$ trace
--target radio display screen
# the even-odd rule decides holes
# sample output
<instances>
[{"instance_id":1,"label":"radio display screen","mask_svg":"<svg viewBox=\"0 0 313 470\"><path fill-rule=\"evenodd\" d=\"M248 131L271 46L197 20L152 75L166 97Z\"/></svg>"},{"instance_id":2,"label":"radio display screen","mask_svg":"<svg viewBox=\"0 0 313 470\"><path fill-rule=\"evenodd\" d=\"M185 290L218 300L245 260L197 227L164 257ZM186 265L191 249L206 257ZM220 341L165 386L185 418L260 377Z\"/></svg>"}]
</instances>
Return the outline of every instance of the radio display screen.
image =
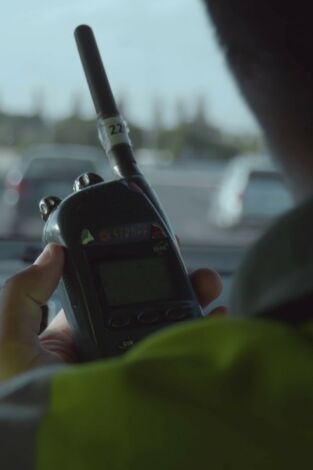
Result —
<instances>
[{"instance_id":1,"label":"radio display screen","mask_svg":"<svg viewBox=\"0 0 313 470\"><path fill-rule=\"evenodd\" d=\"M147 258L139 258L123 260L107 260L99 265L99 271L101 280L109 305L113 306L161 300L167 300L174 297L174 292L173 283L170 277L166 261L163 257L149 257Z\"/></svg>"}]
</instances>

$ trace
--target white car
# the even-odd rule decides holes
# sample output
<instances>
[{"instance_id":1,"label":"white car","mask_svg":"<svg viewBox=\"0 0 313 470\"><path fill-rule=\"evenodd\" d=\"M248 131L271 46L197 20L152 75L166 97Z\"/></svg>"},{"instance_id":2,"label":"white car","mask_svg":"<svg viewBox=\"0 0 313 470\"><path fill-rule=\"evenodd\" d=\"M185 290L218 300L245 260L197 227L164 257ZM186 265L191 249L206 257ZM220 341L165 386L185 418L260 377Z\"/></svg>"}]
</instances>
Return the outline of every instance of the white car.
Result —
<instances>
[{"instance_id":1,"label":"white car","mask_svg":"<svg viewBox=\"0 0 313 470\"><path fill-rule=\"evenodd\" d=\"M209 210L209 218L214 225L220 228L231 228L243 224L264 224L285 211L292 207L292 199L281 173L275 168L266 155L246 155L236 157L230 162L226 168Z\"/></svg>"}]
</instances>

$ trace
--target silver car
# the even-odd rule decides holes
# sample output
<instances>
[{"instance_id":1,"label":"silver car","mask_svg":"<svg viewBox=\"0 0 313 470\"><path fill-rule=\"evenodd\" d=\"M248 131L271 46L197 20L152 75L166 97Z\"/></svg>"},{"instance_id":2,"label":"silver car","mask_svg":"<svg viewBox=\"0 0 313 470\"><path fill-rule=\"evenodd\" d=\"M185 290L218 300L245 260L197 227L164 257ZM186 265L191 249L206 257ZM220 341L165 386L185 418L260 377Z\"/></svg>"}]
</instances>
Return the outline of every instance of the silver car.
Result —
<instances>
[{"instance_id":1,"label":"silver car","mask_svg":"<svg viewBox=\"0 0 313 470\"><path fill-rule=\"evenodd\" d=\"M22 158L20 163L10 169L5 178L2 200L3 209L6 213L6 224L1 230L11 236L27 235L32 238L39 238L43 225L40 219L38 208L38 204L41 198L52 195L64 198L73 191L73 183L76 177L85 172L91 172L99 174L104 180L108 180L111 174L104 155L101 151L93 147L72 145L38 146Z\"/></svg>"},{"instance_id":2,"label":"silver car","mask_svg":"<svg viewBox=\"0 0 313 470\"><path fill-rule=\"evenodd\" d=\"M268 222L285 211L292 207L292 199L285 182L280 172L275 168L266 155L245 155L234 158L226 168L220 184L213 198L213 202L210 206L209 215L210 220L216 226L220 228L231 228L243 224L264 224Z\"/></svg>"}]
</instances>

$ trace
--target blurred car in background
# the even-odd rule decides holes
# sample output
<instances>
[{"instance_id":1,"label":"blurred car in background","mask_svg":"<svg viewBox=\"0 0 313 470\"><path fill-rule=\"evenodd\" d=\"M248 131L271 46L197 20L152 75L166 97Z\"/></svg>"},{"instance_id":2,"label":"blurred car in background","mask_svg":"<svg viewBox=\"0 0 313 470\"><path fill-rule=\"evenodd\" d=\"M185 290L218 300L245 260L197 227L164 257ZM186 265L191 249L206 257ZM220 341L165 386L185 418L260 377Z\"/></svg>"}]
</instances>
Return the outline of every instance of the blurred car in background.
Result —
<instances>
[{"instance_id":1,"label":"blurred car in background","mask_svg":"<svg viewBox=\"0 0 313 470\"><path fill-rule=\"evenodd\" d=\"M210 220L216 226L220 228L230 228L245 224L250 225L266 224L274 218L278 216L292 207L292 198L284 181L283 177L266 155L245 155L234 158L227 166L209 209L209 216Z\"/></svg>"},{"instance_id":2,"label":"blurred car in background","mask_svg":"<svg viewBox=\"0 0 313 470\"><path fill-rule=\"evenodd\" d=\"M73 184L76 177L85 172L91 172L99 174L106 182L110 177L111 173L103 152L93 147L74 145L48 145L35 147L26 153L15 166L10 169L5 176L2 200L2 206L7 213L7 231L10 236L17 236L40 237L43 225L39 215L38 204L41 198L52 195L64 198L73 191Z\"/></svg>"}]
</instances>

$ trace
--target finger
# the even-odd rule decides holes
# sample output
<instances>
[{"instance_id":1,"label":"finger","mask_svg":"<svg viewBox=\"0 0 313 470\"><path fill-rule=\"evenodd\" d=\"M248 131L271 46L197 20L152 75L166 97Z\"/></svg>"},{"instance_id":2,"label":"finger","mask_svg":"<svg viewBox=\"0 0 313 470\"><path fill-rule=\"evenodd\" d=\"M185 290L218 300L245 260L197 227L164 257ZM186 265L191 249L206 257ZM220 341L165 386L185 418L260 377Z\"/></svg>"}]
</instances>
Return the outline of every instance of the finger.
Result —
<instances>
[{"instance_id":1,"label":"finger","mask_svg":"<svg viewBox=\"0 0 313 470\"><path fill-rule=\"evenodd\" d=\"M40 329L41 317L41 305L47 302L55 289L60 279L62 272L64 260L63 249L55 243L47 246L41 254L33 264L25 270L10 278L3 287L0 297L0 334L2 339L18 339L22 336L23 338L30 339L29 335L33 334L37 335Z\"/></svg>"},{"instance_id":2,"label":"finger","mask_svg":"<svg viewBox=\"0 0 313 470\"><path fill-rule=\"evenodd\" d=\"M69 363L78 362L78 351L77 351L72 331L68 323L63 310L61 310L56 316L46 329L39 337L40 343L43 348L47 351L51 352L55 354L65 362Z\"/></svg>"},{"instance_id":3,"label":"finger","mask_svg":"<svg viewBox=\"0 0 313 470\"><path fill-rule=\"evenodd\" d=\"M190 274L190 279L199 302L202 307L205 307L217 298L221 293L223 288L223 284L221 278L216 271L205 268L197 270Z\"/></svg>"},{"instance_id":4,"label":"finger","mask_svg":"<svg viewBox=\"0 0 313 470\"><path fill-rule=\"evenodd\" d=\"M72 331L69 324L67 320L63 308L54 318L45 330L41 333L40 338L45 338L52 335L58 334L63 335L69 338L72 338Z\"/></svg>"}]
</instances>

